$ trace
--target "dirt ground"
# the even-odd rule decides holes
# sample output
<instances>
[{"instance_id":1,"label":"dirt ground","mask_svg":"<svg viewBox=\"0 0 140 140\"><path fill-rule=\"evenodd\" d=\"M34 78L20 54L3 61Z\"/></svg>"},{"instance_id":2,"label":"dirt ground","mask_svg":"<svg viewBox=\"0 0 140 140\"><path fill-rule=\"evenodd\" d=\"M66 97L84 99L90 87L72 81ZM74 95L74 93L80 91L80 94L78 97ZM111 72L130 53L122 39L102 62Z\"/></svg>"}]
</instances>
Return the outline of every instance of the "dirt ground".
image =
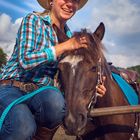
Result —
<instances>
[{"instance_id":1,"label":"dirt ground","mask_svg":"<svg viewBox=\"0 0 140 140\"><path fill-rule=\"evenodd\" d=\"M76 140L76 137L74 136L70 136L66 135L62 127L60 127L57 131L55 135L54 136L53 140Z\"/></svg>"}]
</instances>

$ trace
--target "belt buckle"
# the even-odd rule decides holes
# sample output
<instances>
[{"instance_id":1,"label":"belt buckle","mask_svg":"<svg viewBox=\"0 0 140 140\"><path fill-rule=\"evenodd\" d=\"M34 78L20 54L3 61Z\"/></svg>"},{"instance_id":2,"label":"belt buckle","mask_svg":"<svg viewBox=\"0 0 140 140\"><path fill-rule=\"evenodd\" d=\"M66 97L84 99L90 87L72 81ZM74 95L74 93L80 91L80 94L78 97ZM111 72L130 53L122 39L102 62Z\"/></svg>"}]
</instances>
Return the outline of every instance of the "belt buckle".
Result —
<instances>
[{"instance_id":1,"label":"belt buckle","mask_svg":"<svg viewBox=\"0 0 140 140\"><path fill-rule=\"evenodd\" d=\"M36 88L34 84L32 83L23 83L22 85L21 83L20 90L25 92L28 93L26 92L31 92L35 90Z\"/></svg>"}]
</instances>

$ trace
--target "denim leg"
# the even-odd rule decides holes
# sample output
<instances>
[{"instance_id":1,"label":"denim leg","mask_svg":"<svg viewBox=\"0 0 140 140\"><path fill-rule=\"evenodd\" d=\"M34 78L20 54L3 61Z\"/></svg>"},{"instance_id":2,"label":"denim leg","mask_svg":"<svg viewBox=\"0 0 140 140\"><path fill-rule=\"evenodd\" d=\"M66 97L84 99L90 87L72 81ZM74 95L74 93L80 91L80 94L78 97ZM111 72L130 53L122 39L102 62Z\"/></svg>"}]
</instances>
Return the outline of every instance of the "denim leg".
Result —
<instances>
[{"instance_id":1,"label":"denim leg","mask_svg":"<svg viewBox=\"0 0 140 140\"><path fill-rule=\"evenodd\" d=\"M6 117L1 131L0 134L0 140L31 140L31 137L35 134L36 128L36 124L33 116L31 112L26 104L20 104L15 106L14 106L10 111ZM7 104L11 102L20 96L22 96L22 93L17 89L12 87L8 87L4 86L6 87L0 87L1 91L0 89L0 115L7 105Z\"/></svg>"},{"instance_id":2,"label":"denim leg","mask_svg":"<svg viewBox=\"0 0 140 140\"><path fill-rule=\"evenodd\" d=\"M34 113L36 121L39 125L46 127L50 129L51 129L57 126L61 123L62 123L64 117L66 112L66 107L64 98L62 94L61 93L51 89L48 89L41 92L33 97L29 104L30 104L29 106Z\"/></svg>"}]
</instances>

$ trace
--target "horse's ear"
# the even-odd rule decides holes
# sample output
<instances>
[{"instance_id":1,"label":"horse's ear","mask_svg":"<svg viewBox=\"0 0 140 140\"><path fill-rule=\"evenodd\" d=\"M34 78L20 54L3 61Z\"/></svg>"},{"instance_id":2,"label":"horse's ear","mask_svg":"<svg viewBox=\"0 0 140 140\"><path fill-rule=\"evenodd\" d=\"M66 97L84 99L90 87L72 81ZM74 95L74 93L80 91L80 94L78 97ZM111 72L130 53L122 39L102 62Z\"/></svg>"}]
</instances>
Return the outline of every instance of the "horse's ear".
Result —
<instances>
[{"instance_id":1,"label":"horse's ear","mask_svg":"<svg viewBox=\"0 0 140 140\"><path fill-rule=\"evenodd\" d=\"M94 35L100 40L102 40L104 36L105 31L105 27L104 23L101 22L99 26L98 26L96 30L93 34Z\"/></svg>"}]
</instances>

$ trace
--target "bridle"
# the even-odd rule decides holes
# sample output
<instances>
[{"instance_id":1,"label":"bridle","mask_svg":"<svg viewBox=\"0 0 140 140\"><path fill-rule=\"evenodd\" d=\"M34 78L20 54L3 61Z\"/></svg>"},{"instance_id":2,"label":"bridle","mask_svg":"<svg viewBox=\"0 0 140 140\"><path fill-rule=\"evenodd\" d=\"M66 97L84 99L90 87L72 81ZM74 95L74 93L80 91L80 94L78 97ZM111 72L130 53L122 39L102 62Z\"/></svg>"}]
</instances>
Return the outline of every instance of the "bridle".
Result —
<instances>
[{"instance_id":1,"label":"bridle","mask_svg":"<svg viewBox=\"0 0 140 140\"><path fill-rule=\"evenodd\" d=\"M103 83L102 76L102 67L101 63L102 65L102 61L101 57L100 57L97 64L97 82L96 86L97 86ZM91 98L87 108L89 112L93 107L94 107L97 101L97 97L101 95L97 92L97 89L95 89L95 93L93 93L93 96Z\"/></svg>"}]
</instances>

